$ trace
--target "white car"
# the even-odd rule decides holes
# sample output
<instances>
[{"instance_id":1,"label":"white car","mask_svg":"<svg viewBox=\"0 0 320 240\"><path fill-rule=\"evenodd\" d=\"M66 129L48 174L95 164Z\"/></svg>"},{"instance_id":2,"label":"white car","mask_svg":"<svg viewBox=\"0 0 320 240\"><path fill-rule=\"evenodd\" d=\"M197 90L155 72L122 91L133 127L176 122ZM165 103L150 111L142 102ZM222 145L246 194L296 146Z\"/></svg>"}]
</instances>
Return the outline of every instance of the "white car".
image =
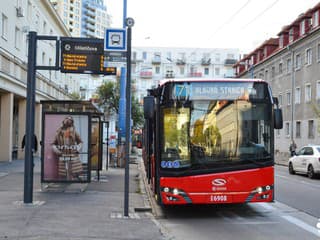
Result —
<instances>
[{"instance_id":1,"label":"white car","mask_svg":"<svg viewBox=\"0 0 320 240\"><path fill-rule=\"evenodd\" d=\"M296 154L296 155L290 158L289 161L288 166L289 172L290 174L294 174L297 172L307 174L309 178L315 178L316 174L320 174L320 145L314 145L310 146L305 146L300 149Z\"/></svg>"}]
</instances>

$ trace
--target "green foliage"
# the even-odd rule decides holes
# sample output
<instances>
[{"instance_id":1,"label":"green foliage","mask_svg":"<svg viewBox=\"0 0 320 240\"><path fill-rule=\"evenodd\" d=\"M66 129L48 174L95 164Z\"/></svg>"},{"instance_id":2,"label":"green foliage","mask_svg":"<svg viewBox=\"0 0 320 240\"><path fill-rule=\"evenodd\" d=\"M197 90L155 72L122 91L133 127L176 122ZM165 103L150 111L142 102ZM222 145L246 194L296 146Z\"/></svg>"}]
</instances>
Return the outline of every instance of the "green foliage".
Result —
<instances>
[{"instance_id":1,"label":"green foliage","mask_svg":"<svg viewBox=\"0 0 320 240\"><path fill-rule=\"evenodd\" d=\"M97 89L97 93L99 97L99 106L102 107L107 114L118 114L119 106L120 93L119 90L119 84L114 82L105 82Z\"/></svg>"},{"instance_id":2,"label":"green foliage","mask_svg":"<svg viewBox=\"0 0 320 240\"><path fill-rule=\"evenodd\" d=\"M80 94L77 92L72 92L70 95L71 99L74 100L81 100Z\"/></svg>"},{"instance_id":3,"label":"green foliage","mask_svg":"<svg viewBox=\"0 0 320 240\"><path fill-rule=\"evenodd\" d=\"M97 93L99 97L99 106L103 108L105 112L109 115L114 114L118 114L119 112L120 89L120 86L118 82L105 82L97 89ZM133 128L141 128L144 122L143 112L141 107L137 99L132 95L131 112L131 116L133 120Z\"/></svg>"}]
</instances>

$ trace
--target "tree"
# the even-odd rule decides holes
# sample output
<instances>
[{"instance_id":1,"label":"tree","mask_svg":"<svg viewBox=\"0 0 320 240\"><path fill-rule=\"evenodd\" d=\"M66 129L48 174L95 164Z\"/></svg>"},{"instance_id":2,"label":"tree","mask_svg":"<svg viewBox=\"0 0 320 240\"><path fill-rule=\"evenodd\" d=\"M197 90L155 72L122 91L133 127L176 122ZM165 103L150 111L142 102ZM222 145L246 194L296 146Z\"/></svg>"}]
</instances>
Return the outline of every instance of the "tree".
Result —
<instances>
[{"instance_id":1,"label":"tree","mask_svg":"<svg viewBox=\"0 0 320 240\"><path fill-rule=\"evenodd\" d=\"M120 88L120 86L118 82L105 82L97 89L97 93L99 96L99 106L104 108L104 110L108 115L117 114L119 113ZM137 99L132 95L131 99L131 115L133 122L133 128L141 128L143 124L144 121L143 114L141 107Z\"/></svg>"},{"instance_id":2,"label":"tree","mask_svg":"<svg viewBox=\"0 0 320 240\"><path fill-rule=\"evenodd\" d=\"M81 99L80 94L76 92L72 92L70 95L71 99L74 100L80 100Z\"/></svg>"},{"instance_id":3,"label":"tree","mask_svg":"<svg viewBox=\"0 0 320 240\"><path fill-rule=\"evenodd\" d=\"M119 84L114 82L105 82L97 89L97 93L99 97L98 103L99 102L99 107L103 107L104 111L109 115L114 114L118 114L119 106L120 93L119 90Z\"/></svg>"}]
</instances>

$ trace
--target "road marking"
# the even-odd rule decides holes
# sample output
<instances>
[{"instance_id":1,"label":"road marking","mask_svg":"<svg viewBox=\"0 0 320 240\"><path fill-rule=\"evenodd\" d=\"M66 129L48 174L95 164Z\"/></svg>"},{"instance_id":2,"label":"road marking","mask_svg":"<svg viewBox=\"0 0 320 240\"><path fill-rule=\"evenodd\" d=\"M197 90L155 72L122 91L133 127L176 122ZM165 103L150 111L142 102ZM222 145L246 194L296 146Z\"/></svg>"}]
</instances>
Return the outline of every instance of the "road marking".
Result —
<instances>
[{"instance_id":1,"label":"road marking","mask_svg":"<svg viewBox=\"0 0 320 240\"><path fill-rule=\"evenodd\" d=\"M320 237L320 233L316 228L311 226L300 220L294 217L286 215L282 215L284 216L280 216L289 222L309 232L319 237Z\"/></svg>"}]
</instances>

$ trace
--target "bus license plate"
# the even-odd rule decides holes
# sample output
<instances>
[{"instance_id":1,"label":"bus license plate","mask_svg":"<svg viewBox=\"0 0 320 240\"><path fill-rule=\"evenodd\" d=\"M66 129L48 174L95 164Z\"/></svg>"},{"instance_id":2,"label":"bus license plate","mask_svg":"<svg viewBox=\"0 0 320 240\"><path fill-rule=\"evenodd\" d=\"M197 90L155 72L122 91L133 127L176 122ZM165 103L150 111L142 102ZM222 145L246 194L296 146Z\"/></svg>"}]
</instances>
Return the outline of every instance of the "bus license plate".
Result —
<instances>
[{"instance_id":1,"label":"bus license plate","mask_svg":"<svg viewBox=\"0 0 320 240\"><path fill-rule=\"evenodd\" d=\"M210 201L213 202L228 202L228 200L229 200L227 195L211 195L210 197Z\"/></svg>"}]
</instances>

